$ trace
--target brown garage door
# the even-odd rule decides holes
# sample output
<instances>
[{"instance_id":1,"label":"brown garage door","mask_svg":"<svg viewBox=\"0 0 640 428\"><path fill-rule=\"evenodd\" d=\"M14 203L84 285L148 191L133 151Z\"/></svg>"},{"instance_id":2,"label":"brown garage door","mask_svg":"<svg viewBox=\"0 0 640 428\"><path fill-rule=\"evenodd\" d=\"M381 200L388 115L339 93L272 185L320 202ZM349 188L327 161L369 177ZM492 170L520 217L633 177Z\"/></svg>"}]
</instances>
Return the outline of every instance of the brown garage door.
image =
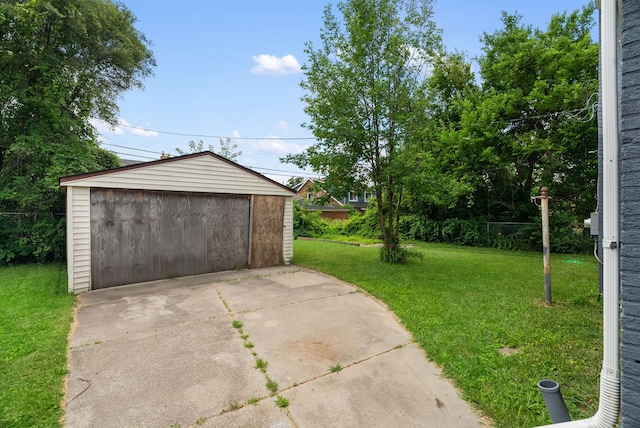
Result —
<instances>
[{"instance_id":1,"label":"brown garage door","mask_svg":"<svg viewBox=\"0 0 640 428\"><path fill-rule=\"evenodd\" d=\"M91 189L91 269L93 289L138 282L233 269L246 266L249 252L250 197L243 195L222 195L174 192Z\"/></svg>"},{"instance_id":2,"label":"brown garage door","mask_svg":"<svg viewBox=\"0 0 640 428\"><path fill-rule=\"evenodd\" d=\"M253 219L251 253L251 267L254 268L279 265L283 263L283 232L284 210L285 201L284 197L274 196L254 196L253 205Z\"/></svg>"}]
</instances>

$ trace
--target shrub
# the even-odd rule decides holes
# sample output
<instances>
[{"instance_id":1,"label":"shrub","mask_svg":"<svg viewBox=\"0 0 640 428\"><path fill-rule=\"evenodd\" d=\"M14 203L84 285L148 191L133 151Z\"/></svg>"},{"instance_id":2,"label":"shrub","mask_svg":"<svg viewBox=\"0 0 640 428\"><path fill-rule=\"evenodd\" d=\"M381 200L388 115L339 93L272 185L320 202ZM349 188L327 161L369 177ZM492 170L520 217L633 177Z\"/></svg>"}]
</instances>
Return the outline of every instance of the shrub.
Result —
<instances>
[{"instance_id":1,"label":"shrub","mask_svg":"<svg viewBox=\"0 0 640 428\"><path fill-rule=\"evenodd\" d=\"M342 223L342 234L347 235L357 235L365 238L380 239L379 225L376 208L371 203L364 213L360 214L355 212L351 213L348 219Z\"/></svg>"},{"instance_id":2,"label":"shrub","mask_svg":"<svg viewBox=\"0 0 640 428\"><path fill-rule=\"evenodd\" d=\"M551 252L565 254L573 254L588 253L592 251L593 242L575 216L571 211L561 210L551 212L549 222L549 232ZM542 251L542 233L541 218L537 217L532 224L521 227L514 233L507 236L499 236L492 240L492 246L496 248L512 250L537 251Z\"/></svg>"},{"instance_id":3,"label":"shrub","mask_svg":"<svg viewBox=\"0 0 640 428\"><path fill-rule=\"evenodd\" d=\"M531 224L512 224L508 233L502 229L488 233L486 218L482 217L467 219L453 217L442 220L435 220L420 214L409 214L401 217L399 228L403 240L431 242L442 242L468 246L486 246L505 250L528 251L542 251L541 220L538 216ZM347 221L331 221L321 217L320 212L307 210L297 202L294 202L294 235L306 237L351 240L380 240L380 233L375 202L371 203L365 213L361 214L352 211ZM552 213L550 220L550 239L552 252L569 254L586 253L591 251L593 243L570 210L558 210ZM395 263L403 263L408 256L402 249L398 250L394 249L387 254L381 254L382 259Z\"/></svg>"},{"instance_id":4,"label":"shrub","mask_svg":"<svg viewBox=\"0 0 640 428\"><path fill-rule=\"evenodd\" d=\"M400 230L403 238L409 240L417 240L427 242L435 242L440 240L440 224L435 220L433 220L428 217L415 214L410 215L401 216L400 225Z\"/></svg>"},{"instance_id":5,"label":"shrub","mask_svg":"<svg viewBox=\"0 0 640 428\"><path fill-rule=\"evenodd\" d=\"M468 246L486 246L487 244L486 222L473 219L469 219L449 218L451 219L444 220L441 227L441 235L443 242L451 243Z\"/></svg>"},{"instance_id":6,"label":"shrub","mask_svg":"<svg viewBox=\"0 0 640 428\"><path fill-rule=\"evenodd\" d=\"M592 249L593 245L593 241L583 227L581 219L577 219L572 212L558 210L551 213L549 221L550 233L550 241L551 251L557 253L575 254L582 253L589 253ZM540 232L539 248L542 248L542 238Z\"/></svg>"},{"instance_id":7,"label":"shrub","mask_svg":"<svg viewBox=\"0 0 640 428\"><path fill-rule=\"evenodd\" d=\"M537 242L541 242L540 223L519 223L507 224L491 223L491 229L488 228L488 246L495 248L504 250L525 251L538 251Z\"/></svg>"},{"instance_id":8,"label":"shrub","mask_svg":"<svg viewBox=\"0 0 640 428\"><path fill-rule=\"evenodd\" d=\"M293 223L294 233L295 237L301 236L308 237L319 237L327 233L329 227L328 222L320 217L320 211L311 211L300 205L299 201L295 200L293 205L294 209Z\"/></svg>"},{"instance_id":9,"label":"shrub","mask_svg":"<svg viewBox=\"0 0 640 428\"><path fill-rule=\"evenodd\" d=\"M0 214L0 264L15 263L63 261L65 257L65 217L46 213L24 214L12 213L10 214Z\"/></svg>"},{"instance_id":10,"label":"shrub","mask_svg":"<svg viewBox=\"0 0 640 428\"><path fill-rule=\"evenodd\" d=\"M424 255L422 252L404 247L398 244L390 248L383 246L380 249L380 257L383 262L393 264L401 264L406 263L409 258L414 258L423 259Z\"/></svg>"},{"instance_id":11,"label":"shrub","mask_svg":"<svg viewBox=\"0 0 640 428\"><path fill-rule=\"evenodd\" d=\"M487 246L505 250L526 251L542 251L541 218L536 218L531 224L523 224L511 225L511 230L503 233L502 229L488 233L487 228L487 222L485 218L474 218L470 219L450 218L443 220L434 220L422 215L413 214L403 216L400 223L401 233L404 239L428 242L442 242L468 246ZM591 251L593 243L571 211L558 210L551 215L550 222L550 243L552 252L570 254L587 253Z\"/></svg>"}]
</instances>

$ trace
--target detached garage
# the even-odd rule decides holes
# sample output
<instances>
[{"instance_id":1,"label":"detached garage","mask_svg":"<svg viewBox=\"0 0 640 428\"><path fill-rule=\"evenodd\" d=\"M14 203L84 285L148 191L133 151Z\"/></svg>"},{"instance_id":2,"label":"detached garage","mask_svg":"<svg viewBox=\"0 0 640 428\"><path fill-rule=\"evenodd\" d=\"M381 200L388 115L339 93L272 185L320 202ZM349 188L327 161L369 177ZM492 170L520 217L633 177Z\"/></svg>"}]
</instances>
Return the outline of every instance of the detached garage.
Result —
<instances>
[{"instance_id":1,"label":"detached garage","mask_svg":"<svg viewBox=\"0 0 640 428\"><path fill-rule=\"evenodd\" d=\"M67 259L69 291L76 293L90 290L140 282L242 268L253 268L289 264L293 255L293 190L209 151L108 170L60 178L60 185L67 193Z\"/></svg>"}]
</instances>

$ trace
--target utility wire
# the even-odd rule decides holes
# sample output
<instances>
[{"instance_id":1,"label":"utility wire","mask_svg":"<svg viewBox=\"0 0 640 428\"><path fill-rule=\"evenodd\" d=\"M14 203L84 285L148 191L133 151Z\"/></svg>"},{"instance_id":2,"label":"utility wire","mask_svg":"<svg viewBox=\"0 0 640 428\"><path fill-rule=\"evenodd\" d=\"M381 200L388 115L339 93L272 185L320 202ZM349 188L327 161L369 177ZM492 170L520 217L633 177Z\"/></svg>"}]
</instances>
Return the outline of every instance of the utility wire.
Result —
<instances>
[{"instance_id":1,"label":"utility wire","mask_svg":"<svg viewBox=\"0 0 640 428\"><path fill-rule=\"evenodd\" d=\"M284 176L297 175L301 175L306 176L311 178L315 177L320 178L321 176L316 173L309 173L302 171L290 171L277 169L258 167L247 166L247 168L254 170L270 171L282 173L286 174L271 174L274 175L280 175ZM161 155L163 153L149 150L141 149L125 146L106 143L100 143L106 145L113 146L130 150L134 150L141 151L149 153ZM123 152L113 152L119 155L131 156L144 159L155 160L159 159L142 155Z\"/></svg>"},{"instance_id":2,"label":"utility wire","mask_svg":"<svg viewBox=\"0 0 640 428\"><path fill-rule=\"evenodd\" d=\"M247 166L247 168L258 170L272 171L286 173L294 174L301 175L299 174L310 176L309 174L303 171L296 171L298 172L276 169L257 167ZM108 143L102 143L104 145L111 146L126 149L161 155L162 152L153 151L149 150L136 148L127 146L119 145ZM146 159L157 160L157 158L154 158L137 154L128 153L122 152L113 152L121 155L132 156ZM320 177L320 175L315 173L310 174ZM269 154L268 152L258 151L264 154ZM274 152L273 156L279 156Z\"/></svg>"},{"instance_id":3,"label":"utility wire","mask_svg":"<svg viewBox=\"0 0 640 428\"><path fill-rule=\"evenodd\" d=\"M559 111L540 115L517 118L508 120L509 123L515 123L527 120L536 119L543 119L552 117L563 116L570 120L576 120L580 122L587 122L593 119L597 110L598 102L593 100L599 94L593 93L587 100L585 106L581 108L568 111ZM150 132L155 132L163 134L180 136L210 138L216 138L242 140L318 140L314 137L236 137L196 134L181 133L166 131L153 130L145 128L122 124L118 124L118 126ZM101 144L126 149L161 155L165 153L108 143L102 142ZM321 176L313 173L310 175L304 172L296 172L265 168L255 167L247 167L251 169L280 172L290 174L303 174L310 177L312 175ZM145 159L156 160L156 158L135 154L119 152L115 152L116 154L136 157ZM281 156L277 152L266 150L258 150L257 152L269 156ZM483 124L470 124L469 126L480 126ZM98 121L110 125L102 120L96 119ZM459 125L455 127L461 129L463 125ZM498 123L494 121L490 124ZM282 174L272 174L275 175L284 175ZM581 116L586 113L587 116Z\"/></svg>"},{"instance_id":4,"label":"utility wire","mask_svg":"<svg viewBox=\"0 0 640 428\"><path fill-rule=\"evenodd\" d=\"M152 160L158 160L158 158L154 158L152 157L135 154L120 152L113 152L119 155L128 156L145 159Z\"/></svg>"},{"instance_id":5,"label":"utility wire","mask_svg":"<svg viewBox=\"0 0 640 428\"><path fill-rule=\"evenodd\" d=\"M104 142L100 144L110 146L121 148L132 150L140 151L155 154L163 154L160 152L154 151L143 149L142 149L131 147L124 146L110 143L104 143Z\"/></svg>"},{"instance_id":6,"label":"utility wire","mask_svg":"<svg viewBox=\"0 0 640 428\"><path fill-rule=\"evenodd\" d=\"M271 169L269 168L257 167L248 166L246 167L254 170L258 170L271 171L287 173L297 175L306 174L308 173L297 171L299 172L281 170L277 169ZM319 178L321 177L320 175L316 173L312 173L311 175L315 175ZM305 175L309 177L311 176L309 175Z\"/></svg>"},{"instance_id":7,"label":"utility wire","mask_svg":"<svg viewBox=\"0 0 640 428\"><path fill-rule=\"evenodd\" d=\"M266 175L266 174L274 176L291 177L292 177L291 174L287 174L275 173L268 172L270 173L265 173L262 175ZM306 175L295 174L297 175L295 176L302 176L312 178L316 178L314 177L310 177Z\"/></svg>"},{"instance_id":8,"label":"utility wire","mask_svg":"<svg viewBox=\"0 0 640 428\"><path fill-rule=\"evenodd\" d=\"M118 127L141 130L147 132L155 132L160 134L189 137L225 139L234 140L253 140L292 141L317 140L317 137L242 137L215 135L188 133L182 133L170 131L155 130L147 128L132 126L133 125L117 124ZM594 117L597 106L597 102L591 103L592 98L598 94L594 93L588 99L585 106L581 108L567 111L562 110L541 115L529 116L519 118L507 119L508 122L513 123L536 119L542 119L554 117L562 115L570 119L575 119L581 122L588 122ZM579 117L580 113L590 112L589 116L583 118ZM94 119L110 126L110 124L99 119ZM480 126L484 124L470 124L466 126ZM490 124L495 124L499 122L495 121Z\"/></svg>"},{"instance_id":9,"label":"utility wire","mask_svg":"<svg viewBox=\"0 0 640 428\"><path fill-rule=\"evenodd\" d=\"M132 150L161 155L164 153L162 152L149 150L126 146L109 143L101 142L101 146L102 145L121 148L125 149ZM277 157L280 158L284 156L282 153L276 151L270 150L257 150L253 153L261 154L265 156Z\"/></svg>"},{"instance_id":10,"label":"utility wire","mask_svg":"<svg viewBox=\"0 0 640 428\"><path fill-rule=\"evenodd\" d=\"M155 132L159 134L190 137L211 138L237 140L306 140L316 140L316 137L239 137L231 136L211 135L203 134L181 133L177 132L156 130L129 125L119 124L116 126L140 130L147 132ZM95 119L110 126L112 125L99 119Z\"/></svg>"}]
</instances>

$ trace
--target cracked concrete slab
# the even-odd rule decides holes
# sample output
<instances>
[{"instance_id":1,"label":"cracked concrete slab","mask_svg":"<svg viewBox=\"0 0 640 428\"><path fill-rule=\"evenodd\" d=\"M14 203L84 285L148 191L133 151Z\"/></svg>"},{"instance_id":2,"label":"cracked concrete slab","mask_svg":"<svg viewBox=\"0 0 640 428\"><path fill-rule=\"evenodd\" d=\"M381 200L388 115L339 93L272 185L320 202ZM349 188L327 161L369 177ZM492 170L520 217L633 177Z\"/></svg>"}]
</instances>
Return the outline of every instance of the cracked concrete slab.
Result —
<instances>
[{"instance_id":1,"label":"cracked concrete slab","mask_svg":"<svg viewBox=\"0 0 640 428\"><path fill-rule=\"evenodd\" d=\"M321 419L323 426L358 427L433 427L462 428L479 426L478 417L457 394L435 366L425 363L425 353L413 343L347 367L336 373L331 373L282 393L291 403L288 409L298 426L315 427Z\"/></svg>"},{"instance_id":2,"label":"cracked concrete slab","mask_svg":"<svg viewBox=\"0 0 640 428\"><path fill-rule=\"evenodd\" d=\"M204 320L152 330L130 337L71 349L71 368L68 376L67 413L66 424L70 427L119 427L130 426L167 427L173 424L190 425L200 418L217 415L234 402L245 402L249 397L265 395L264 376L253 368L255 360L246 350L228 320Z\"/></svg>"},{"instance_id":3,"label":"cracked concrete slab","mask_svg":"<svg viewBox=\"0 0 640 428\"><path fill-rule=\"evenodd\" d=\"M140 332L195 320L227 316L227 311L219 297L217 291L212 285L174 288L160 287L156 288L146 283L144 287L129 287L130 294L114 293L110 288L80 295L76 317L82 328L77 330L73 336L71 346L75 346L111 340Z\"/></svg>"},{"instance_id":4,"label":"cracked concrete slab","mask_svg":"<svg viewBox=\"0 0 640 428\"><path fill-rule=\"evenodd\" d=\"M270 397L263 400L256 405L248 404L237 410L230 411L207 420L197 426L203 428L227 428L250 427L287 428L294 428L296 427L288 416L288 411L275 406L273 397Z\"/></svg>"},{"instance_id":5,"label":"cracked concrete slab","mask_svg":"<svg viewBox=\"0 0 640 428\"><path fill-rule=\"evenodd\" d=\"M319 273L291 266L211 274L153 282L90 292L80 295L75 327L70 337L65 423L66 427L198 427L391 427L395 426L448 427L481 426L483 421L458 395L455 389L426 358L394 316L379 302L350 285ZM273 397L265 385L268 378L278 381L278 389ZM289 399L289 405L285 410L275 406L276 395ZM256 368L257 357L268 363L264 373ZM330 373L329 368L338 364L343 368L339 373ZM234 328L232 320L242 321L242 328Z\"/></svg>"},{"instance_id":6,"label":"cracked concrete slab","mask_svg":"<svg viewBox=\"0 0 640 428\"><path fill-rule=\"evenodd\" d=\"M242 313L237 316L244 323L244 331L251 335L256 351L269 362L269 374L284 387L298 384L323 374L336 364L347 365L366 359L391 349L396 346L408 343L411 339L408 333L400 326L391 313L387 312L380 304L362 293L350 293L326 298L299 302L294 304Z\"/></svg>"},{"instance_id":7,"label":"cracked concrete slab","mask_svg":"<svg viewBox=\"0 0 640 428\"><path fill-rule=\"evenodd\" d=\"M217 287L229 308L235 313L251 311L262 308L283 306L291 303L349 293L354 291L353 286L316 274L305 272L294 272L286 275L277 275L261 278L255 278L219 284Z\"/></svg>"}]
</instances>

